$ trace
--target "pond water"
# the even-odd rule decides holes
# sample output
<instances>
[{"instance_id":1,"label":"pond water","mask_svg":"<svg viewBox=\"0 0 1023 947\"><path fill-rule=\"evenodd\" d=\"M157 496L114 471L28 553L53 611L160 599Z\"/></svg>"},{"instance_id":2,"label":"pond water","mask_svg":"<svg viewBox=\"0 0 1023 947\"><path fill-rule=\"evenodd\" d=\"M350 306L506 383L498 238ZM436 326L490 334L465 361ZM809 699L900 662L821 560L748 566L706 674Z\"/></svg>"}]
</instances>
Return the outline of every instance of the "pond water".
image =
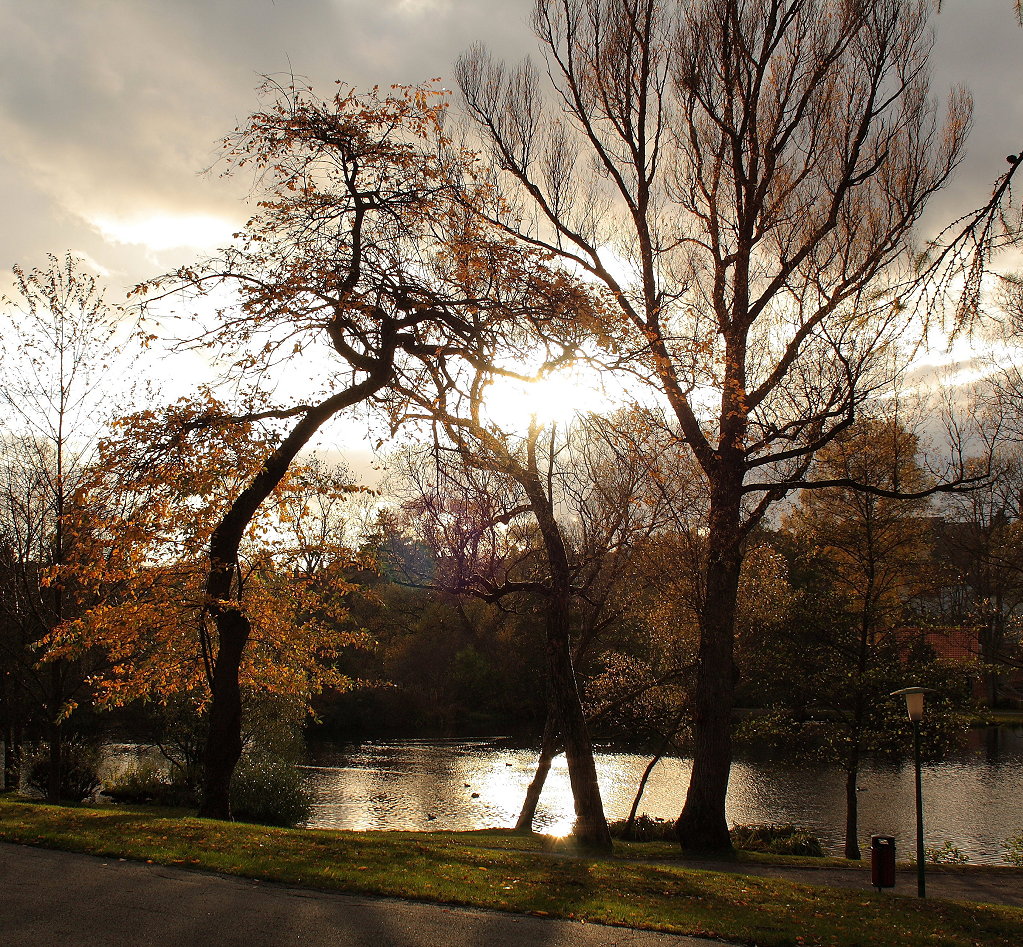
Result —
<instances>
[{"instance_id":1,"label":"pond water","mask_svg":"<svg viewBox=\"0 0 1023 947\"><path fill-rule=\"evenodd\" d=\"M316 748L304 770L315 803L308 827L349 829L462 830L513 826L536 763L536 751L518 748L503 740L407 741ZM973 733L970 749L958 758L924 766L923 781L926 845L938 847L948 840L976 863L1002 863L1004 839L1023 830L1023 730L1002 728ZM734 762L725 812L730 824L794 822L815 832L830 853L841 854L844 838L844 776L838 769L749 758ZM914 777L911 762L895 766L867 765L860 777L860 846L867 853L871 834L895 835L899 857L910 857L915 843ZM608 819L626 818L648 756L611 752L597 754L598 775ZM665 757L653 771L639 811L674 820L683 803L692 761ZM538 808L536 828L551 835L570 832L574 812L564 756L555 759Z\"/></svg>"}]
</instances>

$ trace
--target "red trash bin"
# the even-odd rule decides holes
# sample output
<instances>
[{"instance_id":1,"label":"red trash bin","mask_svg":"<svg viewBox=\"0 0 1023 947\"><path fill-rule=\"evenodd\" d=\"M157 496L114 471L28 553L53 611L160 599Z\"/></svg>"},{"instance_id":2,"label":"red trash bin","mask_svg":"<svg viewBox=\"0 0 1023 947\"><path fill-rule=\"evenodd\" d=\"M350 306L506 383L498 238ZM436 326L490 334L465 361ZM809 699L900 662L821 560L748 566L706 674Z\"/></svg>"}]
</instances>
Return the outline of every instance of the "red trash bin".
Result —
<instances>
[{"instance_id":1,"label":"red trash bin","mask_svg":"<svg viewBox=\"0 0 1023 947\"><path fill-rule=\"evenodd\" d=\"M879 890L883 888L893 888L895 884L895 837L874 834L871 838L871 872L872 884Z\"/></svg>"}]
</instances>

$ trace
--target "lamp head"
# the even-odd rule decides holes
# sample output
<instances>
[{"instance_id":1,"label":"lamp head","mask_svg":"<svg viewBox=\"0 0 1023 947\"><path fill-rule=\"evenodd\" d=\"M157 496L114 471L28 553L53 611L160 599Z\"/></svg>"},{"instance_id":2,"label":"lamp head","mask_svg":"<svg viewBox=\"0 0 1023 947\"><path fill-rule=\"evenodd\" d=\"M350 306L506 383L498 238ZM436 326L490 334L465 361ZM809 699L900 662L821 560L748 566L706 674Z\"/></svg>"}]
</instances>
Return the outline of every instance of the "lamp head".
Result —
<instances>
[{"instance_id":1,"label":"lamp head","mask_svg":"<svg viewBox=\"0 0 1023 947\"><path fill-rule=\"evenodd\" d=\"M909 719L914 722L919 722L923 719L924 713L924 695L929 692L933 692L934 688L920 687L908 687L891 692L891 696L904 696L906 700L907 710Z\"/></svg>"}]
</instances>

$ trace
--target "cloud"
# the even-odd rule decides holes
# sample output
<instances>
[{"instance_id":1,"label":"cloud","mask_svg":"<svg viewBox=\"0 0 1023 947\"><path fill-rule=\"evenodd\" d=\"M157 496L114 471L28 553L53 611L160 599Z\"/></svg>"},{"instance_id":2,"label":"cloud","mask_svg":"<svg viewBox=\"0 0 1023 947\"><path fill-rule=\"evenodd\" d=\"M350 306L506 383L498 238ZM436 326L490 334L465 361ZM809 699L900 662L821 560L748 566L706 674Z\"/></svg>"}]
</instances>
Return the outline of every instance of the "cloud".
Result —
<instances>
[{"instance_id":1,"label":"cloud","mask_svg":"<svg viewBox=\"0 0 1023 947\"><path fill-rule=\"evenodd\" d=\"M210 251L228 244L235 230L234 221L209 214L153 213L126 217L98 216L89 220L106 239L116 243L138 245L154 251L161 251L178 248L188 248Z\"/></svg>"},{"instance_id":2,"label":"cloud","mask_svg":"<svg viewBox=\"0 0 1023 947\"><path fill-rule=\"evenodd\" d=\"M113 271L152 267L152 252L132 256L132 249L167 250L207 244L215 230L228 235L246 219L246 181L228 181L200 173L216 161L218 141L259 105L255 90L262 74L296 74L327 95L338 78L359 86L417 82L449 72L458 52L489 32L503 43L515 36L527 44L526 0L495 5L467 0L154 0L37 0L0 5L0 56L7 78L0 88L0 159L16 170L0 189L18 193L5 206L30 224L0 233L0 267L94 236L86 250Z\"/></svg>"},{"instance_id":3,"label":"cloud","mask_svg":"<svg viewBox=\"0 0 1023 947\"><path fill-rule=\"evenodd\" d=\"M152 274L154 263L181 264L181 253L206 245L222 221L236 228L248 217L246 182L200 173L216 161L217 142L259 104L255 91L262 74L301 76L326 96L337 78L361 87L451 77L454 58L477 40L489 44L497 57L513 61L537 52L528 22L532 0L174 0L34 0L0 5L0 55L5 77L0 86L0 192L7 219L18 222L0 230L0 269L75 245L130 283ZM945 4L937 20L935 94L960 81L972 87L978 107L969 155L956 182L936 199L933 220L946 219L982 202L994 176L1004 171L1004 155L1022 149L1023 99L1019 94L1023 39L1004 0Z\"/></svg>"}]
</instances>

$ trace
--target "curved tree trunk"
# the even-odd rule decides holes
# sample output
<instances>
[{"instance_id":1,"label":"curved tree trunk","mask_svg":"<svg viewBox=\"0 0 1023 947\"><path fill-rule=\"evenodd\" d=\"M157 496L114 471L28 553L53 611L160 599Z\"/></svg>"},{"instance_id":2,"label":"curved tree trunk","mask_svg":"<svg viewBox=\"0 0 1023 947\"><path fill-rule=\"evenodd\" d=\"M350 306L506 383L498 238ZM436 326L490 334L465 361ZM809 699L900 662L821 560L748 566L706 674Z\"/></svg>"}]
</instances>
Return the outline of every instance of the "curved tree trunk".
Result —
<instances>
[{"instance_id":1,"label":"curved tree trunk","mask_svg":"<svg viewBox=\"0 0 1023 947\"><path fill-rule=\"evenodd\" d=\"M637 789L626 823L623 834L623 838L630 841L634 840L635 823L641 801L645 791L646 785L653 769L662 757L668 741L665 741L664 745L654 754L645 768L638 785Z\"/></svg>"},{"instance_id":2,"label":"curved tree trunk","mask_svg":"<svg viewBox=\"0 0 1023 947\"><path fill-rule=\"evenodd\" d=\"M214 620L217 632L216 654L213 658L209 683L212 692L199 813L204 817L231 819L230 780L242 751L239 673L243 654L250 632L249 620L239 606L240 592L235 581L239 562L238 551L245 532L259 507L282 481L295 457L324 422L345 408L361 401L382 387L389 373L390 362L382 360L377 370L364 381L332 396L306 412L282 443L273 451L252 481L238 496L214 531L210 542L210 566L205 587L207 607Z\"/></svg>"},{"instance_id":3,"label":"curved tree trunk","mask_svg":"<svg viewBox=\"0 0 1023 947\"><path fill-rule=\"evenodd\" d=\"M623 835L626 840L633 840L635 822L640 804L648 781L653 769L663 756L673 741L677 733L685 712L684 710L675 719L672 725L666 733L659 747L647 765L637 787L636 793L626 823Z\"/></svg>"}]
</instances>

